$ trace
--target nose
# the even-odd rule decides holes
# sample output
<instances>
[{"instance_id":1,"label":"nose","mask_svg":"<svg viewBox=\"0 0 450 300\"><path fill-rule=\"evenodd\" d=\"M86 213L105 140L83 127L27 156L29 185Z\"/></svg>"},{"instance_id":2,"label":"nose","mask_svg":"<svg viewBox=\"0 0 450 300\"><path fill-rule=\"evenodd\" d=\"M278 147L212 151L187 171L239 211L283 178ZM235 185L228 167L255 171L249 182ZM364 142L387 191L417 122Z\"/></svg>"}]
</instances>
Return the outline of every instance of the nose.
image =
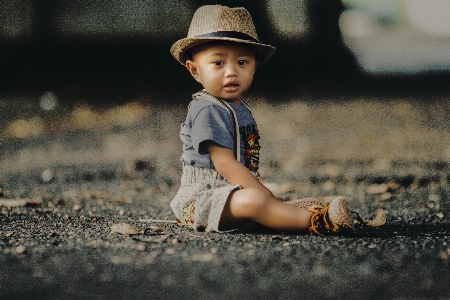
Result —
<instances>
[{"instance_id":1,"label":"nose","mask_svg":"<svg viewBox=\"0 0 450 300\"><path fill-rule=\"evenodd\" d=\"M228 65L227 65L225 73L225 77L237 77L238 73L238 71L236 67L237 66L235 66L231 64L230 64Z\"/></svg>"}]
</instances>

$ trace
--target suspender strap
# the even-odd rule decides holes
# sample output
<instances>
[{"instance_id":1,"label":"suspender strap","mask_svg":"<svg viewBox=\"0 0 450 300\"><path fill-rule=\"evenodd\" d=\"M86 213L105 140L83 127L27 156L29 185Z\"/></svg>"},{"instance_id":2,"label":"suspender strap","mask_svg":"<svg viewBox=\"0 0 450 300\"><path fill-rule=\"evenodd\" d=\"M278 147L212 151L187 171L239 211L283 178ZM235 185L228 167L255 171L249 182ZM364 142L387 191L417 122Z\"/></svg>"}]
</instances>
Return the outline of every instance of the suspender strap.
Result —
<instances>
[{"instance_id":1,"label":"suspender strap","mask_svg":"<svg viewBox=\"0 0 450 300\"><path fill-rule=\"evenodd\" d=\"M239 126L236 114L235 113L231 106L225 101L212 95L205 90L203 90L191 96L194 98L198 97L204 99L208 100L212 102L220 105L225 108L232 117L234 121L233 123L234 127L235 136L234 143L234 151L235 157L237 161L240 161L240 137ZM243 104L250 110L250 109L247 103L242 99L241 99Z\"/></svg>"}]
</instances>

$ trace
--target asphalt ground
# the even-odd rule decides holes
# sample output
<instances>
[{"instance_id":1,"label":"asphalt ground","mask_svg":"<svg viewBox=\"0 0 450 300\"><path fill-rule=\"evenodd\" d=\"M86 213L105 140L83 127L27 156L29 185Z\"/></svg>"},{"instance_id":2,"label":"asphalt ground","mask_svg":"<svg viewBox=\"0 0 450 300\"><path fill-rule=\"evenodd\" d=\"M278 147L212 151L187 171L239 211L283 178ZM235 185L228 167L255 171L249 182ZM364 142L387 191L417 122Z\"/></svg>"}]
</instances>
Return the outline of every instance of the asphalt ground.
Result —
<instances>
[{"instance_id":1,"label":"asphalt ground","mask_svg":"<svg viewBox=\"0 0 450 300\"><path fill-rule=\"evenodd\" d=\"M110 115L127 112L126 106L96 112L83 106L64 119L42 119L43 130L36 134L13 136L15 126L5 127L1 141L0 172L1 203L0 228L0 299L59 299L63 298L128 299L227 299L231 298L256 299L449 299L450 229L448 218L450 211L450 165L446 160L448 135L442 106L435 103L417 105L413 102L356 101L342 104L305 103L256 104L254 113L259 119L261 135L272 138L263 145L262 179L275 193L287 199L295 197L316 197L326 202L336 195L345 195L351 208L365 219L373 219L380 208L386 212L387 224L376 228L359 227L354 235L340 236L296 235L273 231L256 224L250 224L241 231L222 233L195 232L175 224L168 203L177 191L181 166L178 158L180 147L177 132L185 111L138 105L133 106L132 122L117 123ZM121 223L133 225L139 231L129 235L111 232L111 226ZM273 118L287 121L274 127ZM284 159L292 153L298 153L295 159ZM268 150L277 144L283 151ZM351 129L344 124L358 124ZM400 142L391 137L404 137Z\"/></svg>"}]
</instances>

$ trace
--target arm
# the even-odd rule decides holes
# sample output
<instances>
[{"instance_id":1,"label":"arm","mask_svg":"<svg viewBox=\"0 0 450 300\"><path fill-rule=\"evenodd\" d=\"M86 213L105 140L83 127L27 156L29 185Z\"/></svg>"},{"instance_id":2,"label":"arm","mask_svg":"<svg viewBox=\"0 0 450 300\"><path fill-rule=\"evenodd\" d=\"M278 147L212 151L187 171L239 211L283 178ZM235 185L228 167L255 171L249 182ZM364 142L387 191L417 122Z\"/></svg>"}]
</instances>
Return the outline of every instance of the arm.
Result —
<instances>
[{"instance_id":1,"label":"arm","mask_svg":"<svg viewBox=\"0 0 450 300\"><path fill-rule=\"evenodd\" d=\"M236 160L233 152L230 148L223 147L216 143L209 140L204 142L205 148L206 148L217 171L225 177L231 184L235 185L239 185L243 188L255 188L269 195L273 196L270 190L260 183L246 167Z\"/></svg>"}]
</instances>

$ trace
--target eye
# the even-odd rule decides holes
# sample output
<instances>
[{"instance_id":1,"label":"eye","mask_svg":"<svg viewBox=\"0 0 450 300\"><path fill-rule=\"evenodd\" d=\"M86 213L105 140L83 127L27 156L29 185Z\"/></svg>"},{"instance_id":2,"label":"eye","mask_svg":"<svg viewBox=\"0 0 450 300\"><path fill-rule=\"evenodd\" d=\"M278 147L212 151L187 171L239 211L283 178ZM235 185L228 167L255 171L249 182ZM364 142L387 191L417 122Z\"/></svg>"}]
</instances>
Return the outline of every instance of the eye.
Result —
<instances>
[{"instance_id":1,"label":"eye","mask_svg":"<svg viewBox=\"0 0 450 300\"><path fill-rule=\"evenodd\" d=\"M224 62L220 60L217 60L212 63L216 66L223 66L224 64Z\"/></svg>"},{"instance_id":2,"label":"eye","mask_svg":"<svg viewBox=\"0 0 450 300\"><path fill-rule=\"evenodd\" d=\"M239 60L238 63L239 66L242 66L248 63L248 61L246 60Z\"/></svg>"}]
</instances>

